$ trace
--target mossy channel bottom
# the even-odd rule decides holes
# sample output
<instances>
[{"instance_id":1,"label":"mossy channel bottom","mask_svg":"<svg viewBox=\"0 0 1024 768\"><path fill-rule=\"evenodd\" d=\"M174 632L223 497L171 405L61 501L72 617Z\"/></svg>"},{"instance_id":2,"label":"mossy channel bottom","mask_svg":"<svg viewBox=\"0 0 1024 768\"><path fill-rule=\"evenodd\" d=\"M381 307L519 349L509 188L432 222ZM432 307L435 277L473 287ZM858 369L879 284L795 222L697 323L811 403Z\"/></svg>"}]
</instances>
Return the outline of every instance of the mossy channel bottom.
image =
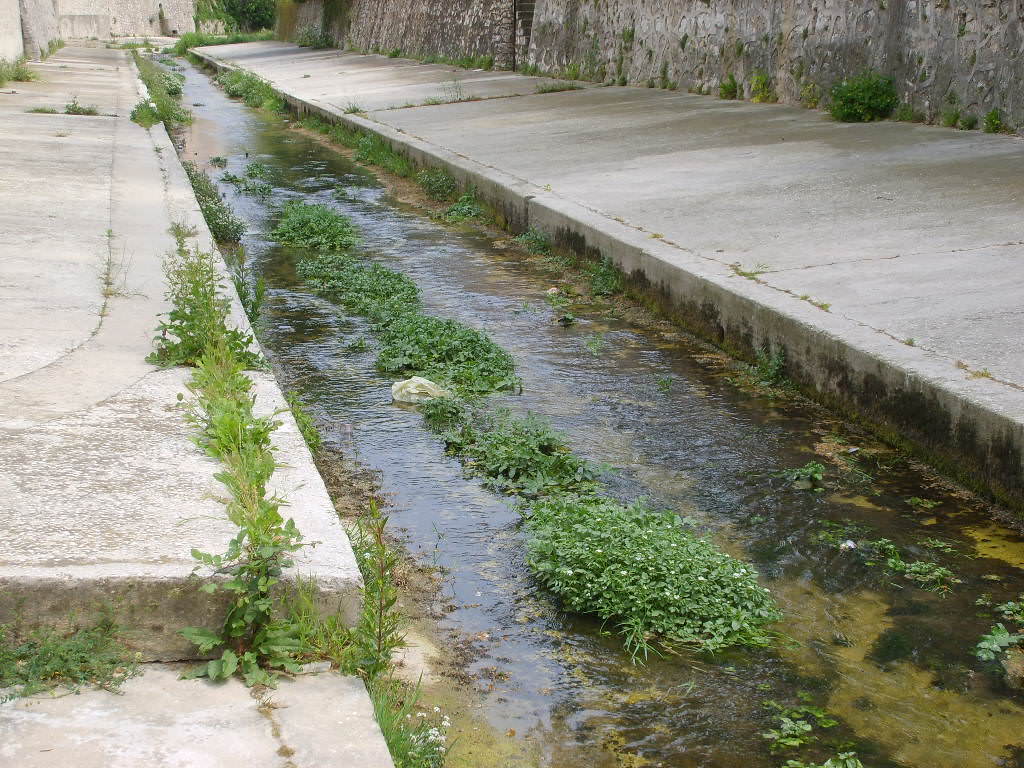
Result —
<instances>
[{"instance_id":1,"label":"mossy channel bottom","mask_svg":"<svg viewBox=\"0 0 1024 768\"><path fill-rule=\"evenodd\" d=\"M994 621L973 604L985 592L1001 603L1024 591L1024 539L988 519L982 505L939 488L894 456L875 452L870 483L829 468L827 492L795 491L771 475L818 458L814 448L842 426L808 410L742 393L701 362L701 350L682 335L642 328L595 310L567 329L555 323L543 297L554 279L486 239L440 227L391 200L371 173L272 118L227 99L204 75L189 69L184 102L195 106L185 153L202 164L217 154L228 158L227 170L238 174L254 159L270 168L271 198L259 201L220 185L251 230L244 240L252 269L265 275L269 288L262 324L263 342L285 386L299 391L325 432L325 441L382 473L384 490L394 497L393 524L405 532L413 556L448 570L443 590L456 608L437 619L440 629L473 645L467 669L480 696L480 722L500 737L493 752L481 753L479 733L455 722L452 766L781 766L791 755L769 753L761 734L776 725L762 703L769 699L794 705L802 692L842 721L799 757L820 761L849 742L867 766L963 766L1022 765L1024 698L1003 688L996 673L973 659L973 646ZM483 490L423 427L418 413L391 404L390 381L373 370L372 336L364 324L306 290L293 271L302 250L281 247L265 239L282 204L292 198L334 206L354 219L365 237L359 253L406 273L420 285L427 311L484 329L515 356L524 393L503 399L512 407L545 415L586 458L614 466L609 485L626 499L642 495L697 521L727 549L754 562L787 616L779 642L770 650L701 657L682 653L633 667L618 638L591 620L565 614L533 582L524 565L518 516L505 499ZM861 524L862 537L891 539L909 553L925 553L924 539L942 539L960 552L937 558L961 579L944 598L863 561L820 536L826 523ZM912 496L940 502L928 509L906 503ZM368 350L349 349L362 336L371 342Z\"/></svg>"}]
</instances>

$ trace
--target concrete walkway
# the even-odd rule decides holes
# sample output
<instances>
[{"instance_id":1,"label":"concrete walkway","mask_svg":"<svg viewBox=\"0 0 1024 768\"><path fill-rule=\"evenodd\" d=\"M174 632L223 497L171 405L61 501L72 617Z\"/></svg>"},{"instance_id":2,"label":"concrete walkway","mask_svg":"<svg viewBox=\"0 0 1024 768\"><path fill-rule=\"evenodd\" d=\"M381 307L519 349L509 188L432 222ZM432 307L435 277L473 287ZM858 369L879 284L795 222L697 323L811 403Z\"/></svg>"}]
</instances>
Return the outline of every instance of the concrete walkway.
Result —
<instances>
[{"instance_id":1,"label":"concrete walkway","mask_svg":"<svg viewBox=\"0 0 1024 768\"><path fill-rule=\"evenodd\" d=\"M223 616L222 598L198 591L191 548L221 553L236 530L225 518L215 460L204 456L192 442L177 399L189 375L185 370L159 370L146 363L158 314L167 310L161 259L175 244L167 230L173 221L196 228L198 246L212 249L212 242L186 178L162 125L146 132L127 117L141 92L126 51L68 47L35 68L40 81L10 84L0 96L0 376L0 497L5 501L0 551L0 624L20 621L23 626L85 624L107 611L125 628L126 642L144 661L194 658L195 650L178 632L187 625L215 626ZM391 765L360 681L305 677L289 685L288 745L306 756L288 761L272 725L255 713L255 704L244 687L174 682L175 675L147 664L143 677L130 681L123 699L99 691L56 701L22 700L0 706L0 761L20 765L251 765L338 765L352 735L351 764L385 768ZM323 609L356 621L361 581L349 543L293 419L285 412L274 438L280 464L273 483L308 543L292 572L317 580ZM271 374L254 372L258 412L284 409L284 398ZM193 760L204 730L236 727L255 735L243 750L228 732ZM358 713L360 735L336 733L347 709ZM98 109L97 117L61 113L73 99ZM51 107L62 114L30 113L37 107ZM236 303L234 323L247 325Z\"/></svg>"},{"instance_id":2,"label":"concrete walkway","mask_svg":"<svg viewBox=\"0 0 1024 768\"><path fill-rule=\"evenodd\" d=\"M566 244L612 258L672 301L691 326L724 345L751 351L766 343L785 348L788 373L808 387L914 439L937 459L951 459L1024 509L1024 227L1024 143L1017 138L890 122L863 125L835 123L818 112L650 89L614 87L536 94L537 79L500 72L472 72L369 55L302 49L286 43L262 42L196 50L218 66L241 66L267 79L301 108L377 132L421 162L446 165L519 229L537 225ZM483 100L401 108L454 93ZM344 113L352 103L370 111L365 117Z\"/></svg>"}]
</instances>

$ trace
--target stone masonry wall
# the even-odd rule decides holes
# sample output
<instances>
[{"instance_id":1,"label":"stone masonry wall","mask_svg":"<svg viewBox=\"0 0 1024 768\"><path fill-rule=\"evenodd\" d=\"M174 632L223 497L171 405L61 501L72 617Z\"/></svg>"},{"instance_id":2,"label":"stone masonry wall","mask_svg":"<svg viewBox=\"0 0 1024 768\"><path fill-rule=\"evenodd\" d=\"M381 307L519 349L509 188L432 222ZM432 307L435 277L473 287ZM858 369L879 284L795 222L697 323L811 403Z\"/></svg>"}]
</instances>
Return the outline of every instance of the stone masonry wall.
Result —
<instances>
[{"instance_id":1,"label":"stone masonry wall","mask_svg":"<svg viewBox=\"0 0 1024 768\"><path fill-rule=\"evenodd\" d=\"M797 103L802 89L818 87L824 95L835 81L869 68L894 77L900 95L932 120L954 100L964 111L980 116L998 107L1018 125L1024 122L1024 42L1024 0L783 0L769 3L762 0L537 0L529 56L529 62L549 71L575 70L592 79L670 87L716 93L719 82L732 72L750 96L751 75L760 70L769 76L781 101Z\"/></svg>"},{"instance_id":2,"label":"stone masonry wall","mask_svg":"<svg viewBox=\"0 0 1024 768\"><path fill-rule=\"evenodd\" d=\"M279 35L289 40L306 26L326 30L339 44L360 50L400 51L412 57L441 56L452 58L468 55L494 55L500 67L509 65L512 42L511 0L305 0L305 2L284 2L279 4Z\"/></svg>"},{"instance_id":3,"label":"stone masonry wall","mask_svg":"<svg viewBox=\"0 0 1024 768\"><path fill-rule=\"evenodd\" d=\"M195 9L193 0L54 0L58 5L58 17L64 30L68 31L95 28L97 37L182 34L195 29L194 18Z\"/></svg>"}]
</instances>

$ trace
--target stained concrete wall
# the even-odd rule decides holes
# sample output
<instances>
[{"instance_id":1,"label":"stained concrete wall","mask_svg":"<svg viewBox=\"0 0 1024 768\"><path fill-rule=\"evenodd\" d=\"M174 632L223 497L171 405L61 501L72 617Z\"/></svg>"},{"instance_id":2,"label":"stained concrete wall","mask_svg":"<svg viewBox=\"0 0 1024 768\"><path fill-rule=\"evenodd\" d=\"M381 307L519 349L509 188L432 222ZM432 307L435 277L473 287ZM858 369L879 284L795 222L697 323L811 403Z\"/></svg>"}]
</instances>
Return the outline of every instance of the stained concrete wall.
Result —
<instances>
[{"instance_id":1,"label":"stained concrete wall","mask_svg":"<svg viewBox=\"0 0 1024 768\"><path fill-rule=\"evenodd\" d=\"M23 55L23 46L19 0L0 0L0 59L17 60Z\"/></svg>"},{"instance_id":2,"label":"stained concrete wall","mask_svg":"<svg viewBox=\"0 0 1024 768\"><path fill-rule=\"evenodd\" d=\"M549 70L575 65L595 79L622 79L635 84L678 84L679 88L714 92L722 79L733 72L749 96L751 77L757 69L767 73L782 101L799 102L802 88L815 85L826 93L834 82L869 67L894 77L901 96L934 120L953 98L962 108L979 116L995 107L1005 111L1016 123L1024 122L1024 94L1018 85L1024 77L1024 0L826 0L786 0L770 3L754 0L605 0L597 4L581 0L538 0L533 25L529 61Z\"/></svg>"}]
</instances>

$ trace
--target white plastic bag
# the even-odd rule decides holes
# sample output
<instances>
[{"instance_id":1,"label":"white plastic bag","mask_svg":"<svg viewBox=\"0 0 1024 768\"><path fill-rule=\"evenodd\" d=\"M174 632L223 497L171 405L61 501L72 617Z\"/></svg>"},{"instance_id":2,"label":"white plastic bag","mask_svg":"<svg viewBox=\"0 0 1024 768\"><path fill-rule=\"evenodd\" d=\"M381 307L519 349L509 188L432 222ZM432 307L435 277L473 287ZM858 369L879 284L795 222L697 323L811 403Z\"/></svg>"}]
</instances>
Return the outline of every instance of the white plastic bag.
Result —
<instances>
[{"instance_id":1,"label":"white plastic bag","mask_svg":"<svg viewBox=\"0 0 1024 768\"><path fill-rule=\"evenodd\" d=\"M436 384L422 377L415 376L408 379L396 382L392 385L391 389L393 400L397 402L415 404L439 397L449 397L450 393L441 388Z\"/></svg>"}]
</instances>

